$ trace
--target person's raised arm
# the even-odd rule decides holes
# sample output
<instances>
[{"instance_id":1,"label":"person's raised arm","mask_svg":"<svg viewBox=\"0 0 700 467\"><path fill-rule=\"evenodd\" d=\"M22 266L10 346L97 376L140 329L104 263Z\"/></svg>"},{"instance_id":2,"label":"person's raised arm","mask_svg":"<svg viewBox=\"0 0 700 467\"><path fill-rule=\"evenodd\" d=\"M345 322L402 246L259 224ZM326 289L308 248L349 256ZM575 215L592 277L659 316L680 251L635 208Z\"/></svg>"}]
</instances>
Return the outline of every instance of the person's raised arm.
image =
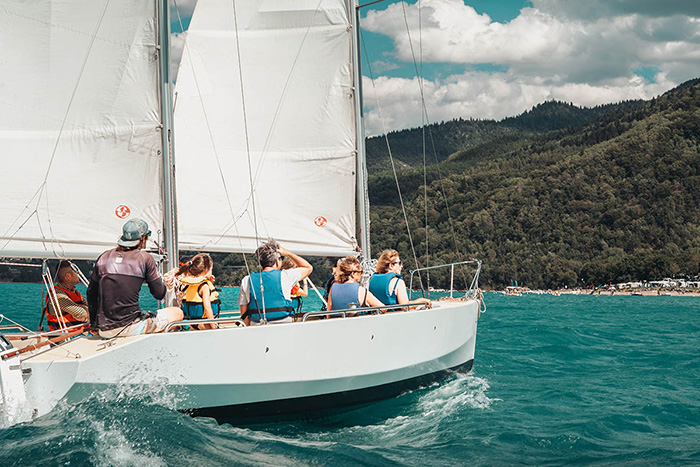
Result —
<instances>
[{"instance_id":1,"label":"person's raised arm","mask_svg":"<svg viewBox=\"0 0 700 467\"><path fill-rule=\"evenodd\" d=\"M309 276L313 270L312 265L306 260L300 256L287 250L283 247L279 247L277 251L281 256L286 256L292 259L298 268L301 269L301 275L299 280L303 280Z\"/></svg>"},{"instance_id":2,"label":"person's raised arm","mask_svg":"<svg viewBox=\"0 0 700 467\"><path fill-rule=\"evenodd\" d=\"M308 281L307 279L303 279L303 287L298 290L297 293L299 296L306 297L308 296Z\"/></svg>"},{"instance_id":3,"label":"person's raised arm","mask_svg":"<svg viewBox=\"0 0 700 467\"><path fill-rule=\"evenodd\" d=\"M166 296L167 289L153 258L150 254L143 252L142 254L146 255L145 268L145 278L152 296L157 300L161 300Z\"/></svg>"},{"instance_id":4,"label":"person's raised arm","mask_svg":"<svg viewBox=\"0 0 700 467\"><path fill-rule=\"evenodd\" d=\"M397 282L395 287L397 295L397 300L398 304L403 305L409 304L415 305L426 304L429 309L431 306L431 302L429 299L421 297L409 302L406 284L404 280L397 278Z\"/></svg>"}]
</instances>

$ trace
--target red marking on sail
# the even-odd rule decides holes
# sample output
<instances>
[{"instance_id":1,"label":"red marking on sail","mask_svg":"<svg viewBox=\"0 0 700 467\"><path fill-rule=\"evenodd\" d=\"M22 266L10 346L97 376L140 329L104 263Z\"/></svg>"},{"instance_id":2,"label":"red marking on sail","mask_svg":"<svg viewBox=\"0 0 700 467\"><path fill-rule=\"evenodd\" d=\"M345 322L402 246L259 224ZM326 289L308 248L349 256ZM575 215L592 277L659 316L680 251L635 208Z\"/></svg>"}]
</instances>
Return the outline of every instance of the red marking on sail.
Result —
<instances>
[{"instance_id":1,"label":"red marking on sail","mask_svg":"<svg viewBox=\"0 0 700 467\"><path fill-rule=\"evenodd\" d=\"M115 210L115 215L121 219L125 219L129 216L131 212L129 207L125 205L119 205Z\"/></svg>"}]
</instances>

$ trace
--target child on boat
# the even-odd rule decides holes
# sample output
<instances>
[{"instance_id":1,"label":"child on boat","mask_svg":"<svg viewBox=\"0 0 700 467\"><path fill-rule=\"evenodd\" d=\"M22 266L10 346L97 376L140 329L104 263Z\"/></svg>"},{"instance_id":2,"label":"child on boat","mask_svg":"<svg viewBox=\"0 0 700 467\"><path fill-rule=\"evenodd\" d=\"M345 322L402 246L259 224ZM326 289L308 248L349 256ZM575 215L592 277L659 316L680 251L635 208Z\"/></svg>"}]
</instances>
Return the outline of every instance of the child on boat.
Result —
<instances>
[{"instance_id":1,"label":"child on boat","mask_svg":"<svg viewBox=\"0 0 700 467\"><path fill-rule=\"evenodd\" d=\"M184 294L181 305L185 319L213 319L219 316L220 309L219 290L214 286L213 261L207 253L200 253L184 263L179 269L176 275L184 287ZM215 329L215 324L204 324L192 326L197 329Z\"/></svg>"},{"instance_id":2,"label":"child on boat","mask_svg":"<svg viewBox=\"0 0 700 467\"><path fill-rule=\"evenodd\" d=\"M303 297L308 297L308 285L307 278L305 278L300 281L296 283L293 287L291 291L291 298L294 305L295 312L300 313L303 305ZM296 263L290 258L287 258L282 262L281 269L282 270L292 269L296 267Z\"/></svg>"}]
</instances>

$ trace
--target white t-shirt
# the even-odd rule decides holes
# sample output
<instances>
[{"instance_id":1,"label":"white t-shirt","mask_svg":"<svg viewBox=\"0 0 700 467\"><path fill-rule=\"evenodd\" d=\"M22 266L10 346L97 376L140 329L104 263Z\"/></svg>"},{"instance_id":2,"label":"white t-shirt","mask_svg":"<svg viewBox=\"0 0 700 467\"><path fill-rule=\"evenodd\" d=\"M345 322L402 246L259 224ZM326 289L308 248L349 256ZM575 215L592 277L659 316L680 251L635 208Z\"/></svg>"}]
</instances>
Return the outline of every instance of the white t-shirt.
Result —
<instances>
[{"instance_id":1,"label":"white t-shirt","mask_svg":"<svg viewBox=\"0 0 700 467\"><path fill-rule=\"evenodd\" d=\"M281 270L281 282L283 294L286 300L291 300L291 291L295 284L300 281L302 272L300 268L294 268L292 269ZM238 301L239 305L247 305L250 301L250 276L245 276L242 280L239 295L239 299Z\"/></svg>"}]
</instances>

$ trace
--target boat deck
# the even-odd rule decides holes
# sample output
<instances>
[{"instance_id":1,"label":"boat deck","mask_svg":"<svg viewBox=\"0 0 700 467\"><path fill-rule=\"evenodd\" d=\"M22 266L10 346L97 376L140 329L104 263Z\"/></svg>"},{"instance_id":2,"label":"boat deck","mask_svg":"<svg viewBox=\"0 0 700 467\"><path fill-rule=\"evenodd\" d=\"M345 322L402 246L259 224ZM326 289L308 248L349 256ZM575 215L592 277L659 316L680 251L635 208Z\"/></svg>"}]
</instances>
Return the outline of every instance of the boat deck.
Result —
<instances>
[{"instance_id":1,"label":"boat deck","mask_svg":"<svg viewBox=\"0 0 700 467\"><path fill-rule=\"evenodd\" d=\"M40 362L68 360L72 360L91 357L106 349L111 349L127 345L134 342L148 338L153 335L138 335L140 336L120 337L106 339L96 336L80 336L53 347L42 348L29 352L23 356L22 361ZM433 302L433 308L449 307L465 302L460 299L447 297ZM188 333L195 333L216 331L238 327L234 322L220 323L220 328L215 330L190 330L178 332L177 334ZM339 316L333 319L370 319L378 315L368 315L361 317L349 316L344 318ZM306 323L299 321L291 323L285 325L302 325ZM318 323L318 320L309 320L307 323ZM404 311L396 311L392 313L404 313Z\"/></svg>"}]
</instances>

